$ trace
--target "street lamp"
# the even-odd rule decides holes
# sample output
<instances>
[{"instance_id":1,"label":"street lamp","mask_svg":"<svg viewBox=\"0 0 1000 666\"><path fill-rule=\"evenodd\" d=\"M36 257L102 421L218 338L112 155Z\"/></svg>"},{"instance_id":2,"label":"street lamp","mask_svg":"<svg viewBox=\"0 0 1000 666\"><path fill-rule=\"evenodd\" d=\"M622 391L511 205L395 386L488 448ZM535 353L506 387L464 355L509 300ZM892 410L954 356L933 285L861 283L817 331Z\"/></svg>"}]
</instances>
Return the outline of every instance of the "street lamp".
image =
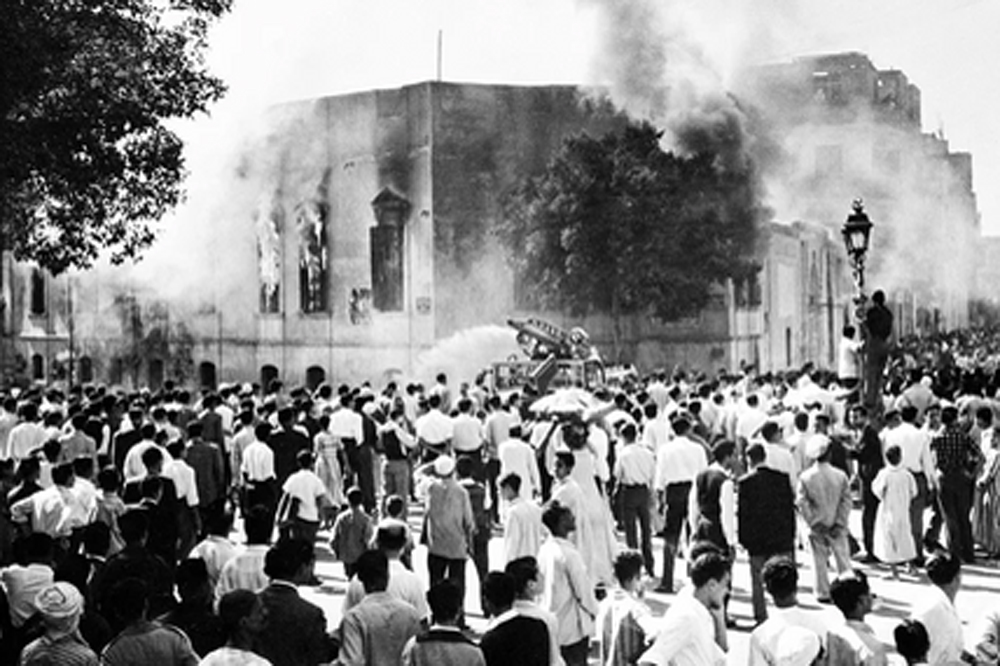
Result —
<instances>
[{"instance_id":1,"label":"street lamp","mask_svg":"<svg viewBox=\"0 0 1000 666\"><path fill-rule=\"evenodd\" d=\"M861 367L859 391L862 399L871 414L877 408L877 404L871 404L870 387L865 384L871 381L868 375L867 357L868 335L865 324L866 320L865 267L866 258L869 248L871 231L873 226L864 210L863 201L859 198L852 202L852 212L847 218L841 230L851 267L855 290L853 299L856 324L863 343L860 354L859 363Z\"/></svg>"}]
</instances>

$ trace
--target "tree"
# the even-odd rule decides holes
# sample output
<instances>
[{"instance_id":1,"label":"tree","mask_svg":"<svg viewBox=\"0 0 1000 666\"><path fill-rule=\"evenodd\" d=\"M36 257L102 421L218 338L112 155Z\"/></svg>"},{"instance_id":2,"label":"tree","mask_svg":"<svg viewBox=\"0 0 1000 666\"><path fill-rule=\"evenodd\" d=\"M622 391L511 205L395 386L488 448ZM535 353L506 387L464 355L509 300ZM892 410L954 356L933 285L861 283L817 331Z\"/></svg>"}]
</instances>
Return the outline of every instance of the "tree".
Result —
<instances>
[{"instance_id":1,"label":"tree","mask_svg":"<svg viewBox=\"0 0 1000 666\"><path fill-rule=\"evenodd\" d=\"M648 123L629 123L621 130L596 138L583 133L567 139L542 175L524 180L506 196L502 236L508 247L520 287L529 307L564 309L577 316L595 312L609 313L614 324L615 355L620 354L623 316L642 313L670 320L697 313L710 299L712 284L749 275L758 269L753 262L755 231L765 213L758 201L757 178L750 159L737 166L721 164L719 155L708 148L684 158L661 149L661 132Z\"/></svg>"},{"instance_id":2,"label":"tree","mask_svg":"<svg viewBox=\"0 0 1000 666\"><path fill-rule=\"evenodd\" d=\"M155 239L152 224L181 201L184 166L181 141L165 122L202 113L225 92L223 83L208 73L203 59L209 25L230 9L231 0L0 0L0 242L20 259L34 259L56 274L71 266L88 268L102 249L109 249L115 262L135 257Z\"/></svg>"}]
</instances>

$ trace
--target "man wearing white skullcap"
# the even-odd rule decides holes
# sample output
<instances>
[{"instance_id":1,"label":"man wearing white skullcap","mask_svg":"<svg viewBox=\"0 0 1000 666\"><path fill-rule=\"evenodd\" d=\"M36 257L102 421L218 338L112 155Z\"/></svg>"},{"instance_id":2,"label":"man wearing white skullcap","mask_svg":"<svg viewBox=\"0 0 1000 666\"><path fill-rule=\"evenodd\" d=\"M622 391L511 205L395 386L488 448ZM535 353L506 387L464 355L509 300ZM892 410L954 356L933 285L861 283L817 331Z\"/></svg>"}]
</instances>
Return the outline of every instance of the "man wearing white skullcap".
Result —
<instances>
[{"instance_id":1,"label":"man wearing white skullcap","mask_svg":"<svg viewBox=\"0 0 1000 666\"><path fill-rule=\"evenodd\" d=\"M56 582L42 589L35 598L35 605L39 612L45 629L44 635L28 644L23 650L20 663L24 665L45 664L58 664L68 666L96 666L99 658L85 642L79 632L79 623L84 607L84 598L74 585L66 582Z\"/></svg>"},{"instance_id":2,"label":"man wearing white skullcap","mask_svg":"<svg viewBox=\"0 0 1000 666\"><path fill-rule=\"evenodd\" d=\"M809 538L815 569L815 592L818 600L825 603L831 603L828 570L828 559L832 550L839 574L851 571L848 537L848 523L852 502L847 474L830 464L829 438L824 435L815 435L806 443L807 455L816 459L800 476L797 495L797 504L801 514L809 528Z\"/></svg>"},{"instance_id":3,"label":"man wearing white skullcap","mask_svg":"<svg viewBox=\"0 0 1000 666\"><path fill-rule=\"evenodd\" d=\"M455 459L448 455L439 455L432 464L436 478L428 484L424 531L428 550L428 567L431 586L447 577L458 585L464 596L465 566L470 550L474 528L472 507L468 492L454 479Z\"/></svg>"}]
</instances>

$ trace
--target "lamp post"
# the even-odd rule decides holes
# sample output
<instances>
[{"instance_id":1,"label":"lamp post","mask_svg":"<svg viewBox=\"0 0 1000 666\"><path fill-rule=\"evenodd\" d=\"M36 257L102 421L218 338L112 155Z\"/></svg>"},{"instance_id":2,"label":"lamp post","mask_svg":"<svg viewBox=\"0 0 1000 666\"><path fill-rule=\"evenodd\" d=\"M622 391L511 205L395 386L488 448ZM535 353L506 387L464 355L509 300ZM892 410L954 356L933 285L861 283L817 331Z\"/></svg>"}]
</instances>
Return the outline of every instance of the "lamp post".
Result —
<instances>
[{"instance_id":1,"label":"lamp post","mask_svg":"<svg viewBox=\"0 0 1000 666\"><path fill-rule=\"evenodd\" d=\"M867 306L867 296L865 292L865 264L869 247L872 224L864 210L863 201L859 198L852 203L852 212L847 218L841 230L852 272L855 290L853 298L855 320L863 344L860 360L861 368L859 389L863 403L872 415L878 404L868 404L869 389L866 385L866 361L865 356L868 336L865 325Z\"/></svg>"}]
</instances>

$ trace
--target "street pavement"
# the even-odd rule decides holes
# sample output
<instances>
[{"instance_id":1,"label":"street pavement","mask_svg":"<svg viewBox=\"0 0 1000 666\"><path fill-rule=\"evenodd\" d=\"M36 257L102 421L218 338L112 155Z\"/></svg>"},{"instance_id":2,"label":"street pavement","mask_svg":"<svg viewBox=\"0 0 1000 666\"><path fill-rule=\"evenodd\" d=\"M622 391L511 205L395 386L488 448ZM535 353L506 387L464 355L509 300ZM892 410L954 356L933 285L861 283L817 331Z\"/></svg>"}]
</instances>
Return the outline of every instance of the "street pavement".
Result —
<instances>
[{"instance_id":1,"label":"street pavement","mask_svg":"<svg viewBox=\"0 0 1000 666\"><path fill-rule=\"evenodd\" d=\"M877 610L867 618L878 637L891 646L893 628L926 599L929 582L923 572L913 574L902 571L898 580L892 580L886 566L854 564L868 575L871 588L878 598ZM981 562L963 567L963 584L955 603L965 628L967 648L975 644L982 620L989 614L1000 610L1000 567L997 562ZM341 563L334 561L327 544L329 535L322 531L318 539L316 573L322 584L317 587L300 588L302 596L323 608L331 631L338 626L341 618L341 607L347 583ZM730 666L746 664L753 619L750 598L749 564L745 553L738 552L733 572L733 590L728 612L738 625L729 631L730 648L727 661ZM471 559L466 567L467 579L466 611L468 623L475 634L482 633L487 623L479 606L478 580ZM833 606L818 604L812 592L812 558L808 551L801 550L797 553L800 575L800 604L808 607L823 608L835 616L840 614ZM646 598L655 616L664 613L675 596L651 591L658 581L650 581ZM426 548L418 545L413 556L414 570L427 582ZM496 534L490 544L490 561L498 569L502 560L502 536ZM685 562L678 561L676 590L684 584ZM860 535L860 512L855 510L852 519L855 534ZM659 572L662 541L654 538L654 548ZM410 519L415 536L419 534L420 514L416 513ZM896 654L892 661L904 662Z\"/></svg>"}]
</instances>

